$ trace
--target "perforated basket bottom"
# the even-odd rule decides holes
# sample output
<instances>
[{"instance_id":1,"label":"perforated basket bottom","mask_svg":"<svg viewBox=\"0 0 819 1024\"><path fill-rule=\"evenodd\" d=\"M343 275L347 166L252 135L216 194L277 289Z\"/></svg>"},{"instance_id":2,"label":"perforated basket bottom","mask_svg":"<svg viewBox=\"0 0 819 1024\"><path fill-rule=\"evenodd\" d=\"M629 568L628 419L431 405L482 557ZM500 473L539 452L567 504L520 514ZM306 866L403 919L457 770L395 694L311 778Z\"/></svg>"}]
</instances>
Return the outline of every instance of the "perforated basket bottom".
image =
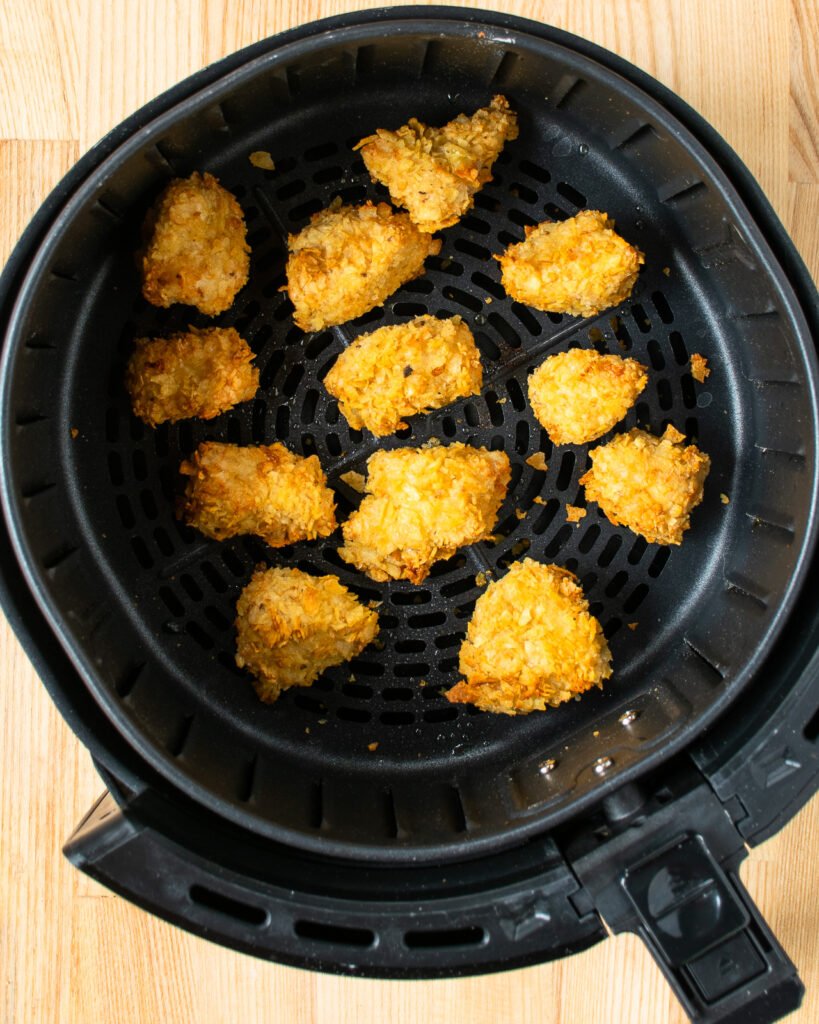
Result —
<instances>
[{"instance_id":1,"label":"perforated basket bottom","mask_svg":"<svg viewBox=\"0 0 819 1024\"><path fill-rule=\"evenodd\" d=\"M252 828L317 849L348 840L374 858L388 848L460 850L480 836L512 837L574 807L607 779L666 751L747 678L754 655L775 627L802 551L814 479L814 448L802 340L774 279L713 176L658 107L592 62L542 41L493 39L488 26L480 40L471 28L383 37L367 26L336 35L302 63L261 62L149 128L69 205L65 224L34 270L26 316L19 317L6 400L16 425L7 446L7 508L28 573L94 692L128 740L176 783ZM467 548L435 568L423 586L373 583L338 558L339 531L326 541L273 551L253 538L211 542L175 519L179 462L205 438L247 444L280 440L301 454L317 453L338 496L341 520L361 498L339 479L380 447L423 444L433 438L506 450L514 471L493 540ZM415 115L434 125L484 104L501 91L520 113L520 138L507 146L470 214L443 235L443 252L381 308L336 330L307 335L295 328L284 285L285 237L336 196L353 203L386 195L370 182L351 145L380 126L396 127ZM217 420L149 430L132 416L122 377L134 338L209 323L189 309L154 310L141 300L133 260L144 212L168 178L210 170L238 197L245 211L252 253L250 283L218 323L235 325L252 346L262 375L259 397ZM584 505L579 479L588 467L587 447L552 448L526 401L526 376L547 355L573 346L632 356L649 367L650 383L618 430L638 425L659 433L669 421L712 456L712 472L682 549L659 548L608 522L593 505L577 526L566 522L565 505ZM495 577L523 554L576 571L611 644L615 673L604 689L555 710L514 720L448 704L441 692L456 682L458 651L484 576ZM258 562L334 574L364 599L380 601L381 643L267 707L234 663L235 598ZM427 416L382 442L349 429L321 382L338 353L356 334L425 313L463 316L474 331L484 365L483 393ZM647 258L631 300L588 321L539 313L506 298L494 255L523 237L524 226L586 208L604 209ZM688 362L693 351L707 356L713 372L705 385L694 384ZM277 169L263 172L248 162L252 150L269 150ZM543 451L549 471L536 471L525 460Z\"/></svg>"},{"instance_id":2,"label":"perforated basket bottom","mask_svg":"<svg viewBox=\"0 0 819 1024\"><path fill-rule=\"evenodd\" d=\"M106 422L108 470L120 525L137 567L156 578L163 631L180 637L181 673L193 648L213 658L223 694L249 693L246 676L235 667L233 625L235 596L257 563L297 566L313 573L334 573L365 600L380 600L381 641L350 664L329 671L310 689L291 690L271 709L259 710L266 728L301 732L306 744L330 744L355 756L376 740L379 758L392 758L398 730L427 758L526 728L550 731L548 720L508 723L447 703L440 692L456 681L458 649L480 589L475 577L497 578L512 561L526 555L576 571L612 645L617 674L608 688L620 697L640 678L647 650L663 645L666 631L679 629L679 593L656 585L682 555L611 526L594 505L578 526L567 523L565 505L585 503L578 480L588 467L587 446L554 448L533 417L526 398L526 376L547 354L577 345L636 358L650 368L650 384L619 430L638 425L657 431L670 421L716 456L705 507L698 509L684 555L692 578L703 577L725 514L718 491L729 488L734 459L722 426L736 412L724 391L724 373L714 349L719 337L693 339L684 326L692 304L671 251L662 251L639 211L596 176L582 142L563 137L579 166L569 183L532 147L532 127L497 160L493 181L476 197L474 209L458 226L443 233L443 249L423 277L406 285L382 307L343 327L306 336L292 323L292 306L284 293L282 238L337 195L350 204L388 195L372 183L352 147L361 135L339 130L319 115L304 137L321 141L298 152L263 139L276 161L275 173L250 167L245 152L232 161L207 163L244 206L253 254L250 284L219 323L234 324L250 342L262 373L259 398L212 423L189 422L151 432L132 419L122 387L122 366L135 336L158 334L202 320L187 310L155 311L138 302L121 335L111 377ZM179 489L179 460L205 438L243 444L281 441L302 454L317 453L337 494L340 522L361 500L339 477L349 469L366 472L366 458L379 448L423 444L431 439L505 449L513 464L512 482L498 520L496 541L477 544L436 565L424 586L375 584L339 559L340 530L327 541L274 550L251 538L215 544L173 521L171 510ZM349 428L321 382L340 350L360 333L426 313L463 316L475 333L486 373L482 395L413 421L395 437L381 440ZM506 298L493 254L522 239L524 225L570 216L588 206L611 212L625 236L648 251L647 266L629 303L586 322L533 310ZM383 124L396 125L418 107L394 97L361 119L362 132ZM690 376L689 355L696 348L710 357L715 367L713 386L698 387ZM440 104L426 116L433 121L486 100L487 94ZM543 451L549 472L534 471L524 460ZM590 695L588 707L610 698ZM396 756L406 756L403 738Z\"/></svg>"}]
</instances>

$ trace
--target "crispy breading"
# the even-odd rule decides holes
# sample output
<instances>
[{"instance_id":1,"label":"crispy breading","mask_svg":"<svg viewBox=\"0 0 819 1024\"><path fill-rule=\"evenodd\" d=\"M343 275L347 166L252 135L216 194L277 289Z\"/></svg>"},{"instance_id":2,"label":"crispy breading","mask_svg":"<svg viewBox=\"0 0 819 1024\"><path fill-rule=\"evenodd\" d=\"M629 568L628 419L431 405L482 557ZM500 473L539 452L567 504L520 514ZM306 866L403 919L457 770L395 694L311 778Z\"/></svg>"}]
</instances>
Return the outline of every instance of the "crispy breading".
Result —
<instances>
[{"instance_id":1,"label":"crispy breading","mask_svg":"<svg viewBox=\"0 0 819 1024\"><path fill-rule=\"evenodd\" d=\"M457 443L425 449L411 448L375 452L368 461L367 495L342 528L345 545L339 549L340 556L379 582L402 578L418 584L424 580L435 562L452 556L458 548L489 537L511 476L509 460L505 453Z\"/></svg>"},{"instance_id":2,"label":"crispy breading","mask_svg":"<svg viewBox=\"0 0 819 1024\"><path fill-rule=\"evenodd\" d=\"M215 442L202 442L190 459L181 464L180 473L188 478L180 514L187 522L208 536L220 540L242 534L258 535L272 547L279 547L298 541L328 536L337 527L333 493L327 486L326 478L317 456L302 457L292 453L281 444L245 447Z\"/></svg>"},{"instance_id":3,"label":"crispy breading","mask_svg":"<svg viewBox=\"0 0 819 1024\"><path fill-rule=\"evenodd\" d=\"M412 220L422 231L430 233L452 226L473 206L473 195L492 179L491 168L507 140L513 140L518 136L517 117L504 96L496 95L488 107L481 108L470 116L462 113L441 128L429 127L414 118L396 131L381 129L356 144L372 179L386 186L394 203L407 209Z\"/></svg>"},{"instance_id":4,"label":"crispy breading","mask_svg":"<svg viewBox=\"0 0 819 1024\"><path fill-rule=\"evenodd\" d=\"M593 350L574 349L548 357L528 378L529 400L535 416L555 444L582 444L595 440L611 429L630 409L645 386L648 378L646 368L635 360L613 355L602 355Z\"/></svg>"},{"instance_id":5,"label":"crispy breading","mask_svg":"<svg viewBox=\"0 0 819 1024\"><path fill-rule=\"evenodd\" d=\"M141 257L143 297L153 305L166 308L175 303L193 305L206 315L215 316L231 306L239 290L247 283L249 272L249 249L243 212L235 197L211 175L194 172L188 179L176 179L167 186L147 216L144 228L146 241Z\"/></svg>"},{"instance_id":6,"label":"crispy breading","mask_svg":"<svg viewBox=\"0 0 819 1024\"><path fill-rule=\"evenodd\" d=\"M414 226L407 213L395 213L388 204L367 202L356 207L342 205L337 199L331 206L313 215L309 224L299 233L288 237L287 290L295 308L294 321L304 331L315 331L353 319L378 306L402 285L423 273L425 259L440 252L441 242L422 233Z\"/></svg>"},{"instance_id":7,"label":"crispy breading","mask_svg":"<svg viewBox=\"0 0 819 1024\"><path fill-rule=\"evenodd\" d=\"M642 252L615 233L613 220L605 213L594 210L585 210L562 222L545 222L525 229L526 237L523 242L510 245L504 253L495 257L501 263L503 287L512 298L542 311L589 317L618 304L630 295L644 260Z\"/></svg>"},{"instance_id":8,"label":"crispy breading","mask_svg":"<svg viewBox=\"0 0 819 1024\"><path fill-rule=\"evenodd\" d=\"M575 506L570 504L566 504L566 520L570 523L579 523L579 521L587 515L587 509L579 506Z\"/></svg>"},{"instance_id":9,"label":"crispy breading","mask_svg":"<svg viewBox=\"0 0 819 1024\"><path fill-rule=\"evenodd\" d=\"M536 471L546 472L548 469L548 465L545 459L545 455L540 450L527 457L524 461Z\"/></svg>"},{"instance_id":10,"label":"crispy breading","mask_svg":"<svg viewBox=\"0 0 819 1024\"><path fill-rule=\"evenodd\" d=\"M707 358L698 353L693 353L690 358L691 374L694 380L700 383L704 383L707 377L710 375L711 371L709 367Z\"/></svg>"},{"instance_id":11,"label":"crispy breading","mask_svg":"<svg viewBox=\"0 0 819 1024\"><path fill-rule=\"evenodd\" d=\"M598 620L588 612L588 603L574 573L527 558L513 564L501 580L491 583L478 599L460 653L459 669L465 678L444 694L451 703L471 703L486 711L511 715L524 714L560 704L611 677L611 655Z\"/></svg>"},{"instance_id":12,"label":"crispy breading","mask_svg":"<svg viewBox=\"0 0 819 1024\"><path fill-rule=\"evenodd\" d=\"M469 327L458 315L443 321L428 314L403 324L383 327L357 338L338 358L324 380L325 387L339 402L341 412L353 429L367 428L377 436L384 436L406 426L403 417L440 408L463 396L479 394L482 383L482 371L479 353Z\"/></svg>"},{"instance_id":13,"label":"crispy breading","mask_svg":"<svg viewBox=\"0 0 819 1024\"><path fill-rule=\"evenodd\" d=\"M616 436L612 441L589 451L593 466L579 481L585 486L587 501L596 501L613 525L625 525L651 543L679 545L690 524L690 513L702 500L704 482L710 468L710 458L694 445L685 445L685 436L669 424L662 436L658 437L636 428Z\"/></svg>"},{"instance_id":14,"label":"crispy breading","mask_svg":"<svg viewBox=\"0 0 819 1024\"><path fill-rule=\"evenodd\" d=\"M359 654L379 633L378 615L366 607L333 575L315 577L294 568L258 569L237 600L237 665L250 671L254 677L253 685L260 699L266 702L274 702L283 690L293 686L309 686L329 667L340 664Z\"/></svg>"},{"instance_id":15,"label":"crispy breading","mask_svg":"<svg viewBox=\"0 0 819 1024\"><path fill-rule=\"evenodd\" d=\"M176 333L166 338L138 338L126 372L126 387L131 397L134 414L151 426L193 417L210 419L255 396L259 383L259 370L252 365L253 352L234 328L213 328L199 329L189 326L188 331Z\"/></svg>"}]
</instances>

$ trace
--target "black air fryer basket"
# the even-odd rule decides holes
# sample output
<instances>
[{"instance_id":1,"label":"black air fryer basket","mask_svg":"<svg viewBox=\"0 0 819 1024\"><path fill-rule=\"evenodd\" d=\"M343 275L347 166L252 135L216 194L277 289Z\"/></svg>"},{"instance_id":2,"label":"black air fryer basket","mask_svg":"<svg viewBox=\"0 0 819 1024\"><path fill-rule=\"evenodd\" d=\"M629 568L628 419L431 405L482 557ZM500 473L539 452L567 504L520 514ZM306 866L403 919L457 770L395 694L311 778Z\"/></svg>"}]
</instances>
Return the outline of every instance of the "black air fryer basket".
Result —
<instances>
[{"instance_id":1,"label":"black air fryer basket","mask_svg":"<svg viewBox=\"0 0 819 1024\"><path fill-rule=\"evenodd\" d=\"M431 977L502 969L566 955L621 929L640 932L695 1021L770 1021L798 1005L802 989L794 968L747 897L736 872L747 848L780 828L816 789L819 607L808 578L815 565L817 461L817 291L747 169L708 126L661 85L607 52L557 30L497 14L445 8L398 8L318 22L255 45L184 82L133 116L85 156L45 203L16 249L2 278L2 582L5 609L57 704L91 752L109 789L65 848L72 862L127 898L201 935L256 955L323 970L391 977ZM272 551L255 538L208 541L173 518L179 463L201 440L284 444L322 460L344 517L361 498L340 479L378 448L420 444L434 438L504 449L514 470L495 538L437 565L424 585L372 583L338 558L339 538ZM341 328L306 335L295 327L283 286L286 235L339 195L346 203L384 197L351 147L361 136L416 116L433 125L485 104L500 91L519 113L521 130L462 223L444 233L442 254L383 307ZM252 249L250 282L218 324L234 325L250 341L262 374L260 396L218 419L148 429L131 415L122 375L134 338L209 322L188 308L154 309L141 300L133 259L143 213L167 181L195 170L213 172L244 206ZM624 424L659 431L670 421L713 458L704 499L681 548L658 547L610 524L593 505L578 526L566 523L565 504L582 504L586 447L552 448L525 401L525 377L546 354L574 346L632 355L650 367L650 384ZM496 577L523 554L576 571L611 644L616 674L603 690L557 710L512 720L448 704L441 692L456 679L458 648L485 574ZM383 644L268 707L260 703L232 659L235 598L258 562L335 574L362 598L379 600ZM336 355L358 333L424 313L463 316L473 329L485 364L484 392L427 416L382 443L349 428L321 383ZM506 298L492 254L521 239L525 225L570 216L582 208L605 209L647 260L629 301L589 321L537 312ZM713 375L700 386L689 373L692 353L706 355ZM272 153L274 172L250 164L254 149ZM548 473L524 461L542 450Z\"/></svg>"}]
</instances>

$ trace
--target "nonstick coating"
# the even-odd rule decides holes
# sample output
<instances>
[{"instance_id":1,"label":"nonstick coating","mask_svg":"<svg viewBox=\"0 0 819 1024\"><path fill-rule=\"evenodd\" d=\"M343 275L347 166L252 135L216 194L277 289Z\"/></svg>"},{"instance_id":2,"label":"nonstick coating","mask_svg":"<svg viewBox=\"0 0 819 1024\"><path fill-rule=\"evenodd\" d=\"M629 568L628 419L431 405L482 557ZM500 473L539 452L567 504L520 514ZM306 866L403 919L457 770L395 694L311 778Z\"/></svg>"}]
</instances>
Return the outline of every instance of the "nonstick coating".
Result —
<instances>
[{"instance_id":1,"label":"nonstick coating","mask_svg":"<svg viewBox=\"0 0 819 1024\"><path fill-rule=\"evenodd\" d=\"M486 25L408 20L382 26L359 25L298 42L260 58L168 112L117 150L69 202L33 263L12 320L2 367L4 508L28 582L84 678L119 729L160 771L196 798L259 832L309 848L373 858L452 857L513 841L580 808L600 786L632 776L678 748L740 693L791 609L813 537L816 415L814 363L808 333L783 274L719 169L670 115L625 80L561 46ZM247 444L281 440L298 453L317 453L338 496L340 520L361 498L338 479L380 447L421 444L433 438L504 449L514 472L494 541L475 545L436 567L424 585L374 584L338 558L340 536L275 551L248 537L217 544L176 522L177 464L204 438ZM520 114L520 138L507 146L472 212L444 234L442 254L380 309L340 328L306 336L294 326L284 284L285 237L338 195L348 203L384 197L350 147L364 134L417 117L434 125L484 104L500 91ZM207 169L240 198L253 251L250 283L217 323L235 325L250 342L262 374L260 397L217 419L149 430L132 416L122 380L133 338L213 322L188 309L155 310L140 298L134 256L144 212L169 178ZM618 430L638 425L659 433L671 421L713 458L704 499L681 549L660 548L608 523L593 505L578 526L566 523L565 504L585 504L578 479L588 467L587 446L553 449L526 403L526 376L547 354L576 346L632 356L649 366L650 384ZM513 720L447 704L440 691L456 681L458 647L480 589L477 574L498 575L524 554L576 571L610 641L616 673L604 689L560 709ZM334 574L364 598L381 601L382 644L266 707L233 663L234 601L258 562ZM348 428L320 382L337 355L358 333L424 313L463 316L475 332L485 368L483 394L424 417L383 443ZM506 298L492 254L521 239L525 225L572 215L580 208L604 209L647 258L631 300L589 321L538 313ZM713 373L703 386L691 380L689 358L695 351L707 356ZM258 148L271 152L277 170L261 171L247 159ZM534 471L524 459L543 450L549 472Z\"/></svg>"}]
</instances>

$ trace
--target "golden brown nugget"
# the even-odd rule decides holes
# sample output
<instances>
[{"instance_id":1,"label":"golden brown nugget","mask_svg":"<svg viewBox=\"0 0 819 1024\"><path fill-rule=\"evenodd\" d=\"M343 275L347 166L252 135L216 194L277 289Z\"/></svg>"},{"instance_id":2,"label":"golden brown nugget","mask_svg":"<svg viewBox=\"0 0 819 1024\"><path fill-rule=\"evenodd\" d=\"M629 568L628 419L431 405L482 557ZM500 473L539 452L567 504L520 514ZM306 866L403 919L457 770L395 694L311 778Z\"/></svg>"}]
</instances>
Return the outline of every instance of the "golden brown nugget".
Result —
<instances>
[{"instance_id":1,"label":"golden brown nugget","mask_svg":"<svg viewBox=\"0 0 819 1024\"><path fill-rule=\"evenodd\" d=\"M294 568L273 568L256 571L237 601L237 665L250 671L255 678L253 684L260 699L269 703L275 701L283 690L293 686L309 686L329 667L340 664L356 656L377 636L379 629L377 614L363 605L335 576L314 577Z\"/></svg>"},{"instance_id":2,"label":"golden brown nugget","mask_svg":"<svg viewBox=\"0 0 819 1024\"><path fill-rule=\"evenodd\" d=\"M354 430L365 427L377 436L383 436L407 426L404 417L442 407L462 397L479 393L482 385L482 370L479 353L470 329L459 315L443 321L428 314L401 325L384 327L359 337L342 353L323 381L327 389L338 401L342 413Z\"/></svg>"},{"instance_id":3,"label":"golden brown nugget","mask_svg":"<svg viewBox=\"0 0 819 1024\"><path fill-rule=\"evenodd\" d=\"M645 386L648 378L646 368L635 360L613 355L602 355L593 350L574 349L547 358L528 378L529 400L535 416L555 444L583 444L596 439L607 432L626 415Z\"/></svg>"},{"instance_id":4,"label":"golden brown nugget","mask_svg":"<svg viewBox=\"0 0 819 1024\"><path fill-rule=\"evenodd\" d=\"M356 144L372 179L386 185L394 203L407 209L412 220L421 231L432 233L453 225L472 207L474 194L492 179L491 168L507 140L514 140L518 136L517 118L504 96L496 95L488 106L478 110L471 116L462 113L441 128L428 127L414 118L396 131L381 129Z\"/></svg>"},{"instance_id":5,"label":"golden brown nugget","mask_svg":"<svg viewBox=\"0 0 819 1024\"><path fill-rule=\"evenodd\" d=\"M138 338L126 371L126 385L135 415L153 427L164 422L173 422L192 417L210 419L242 402L253 399L259 385L259 370L252 365L253 352L234 328L217 328L197 329L189 326L188 331L174 334L167 338Z\"/></svg>"},{"instance_id":6,"label":"golden brown nugget","mask_svg":"<svg viewBox=\"0 0 819 1024\"><path fill-rule=\"evenodd\" d=\"M247 283L249 272L249 249L243 212L235 197L220 185L214 176L195 172L187 179L176 179L167 186L146 218L144 229L146 241L141 257L143 297L151 304L165 308L177 303L195 306L204 314L214 316L230 308L239 290Z\"/></svg>"},{"instance_id":7,"label":"golden brown nugget","mask_svg":"<svg viewBox=\"0 0 819 1024\"><path fill-rule=\"evenodd\" d=\"M460 653L459 669L465 678L444 694L451 703L471 703L486 711L511 715L525 714L559 704L597 685L612 675L610 651L598 620L588 612L588 603L574 573L554 565L546 565L528 558L513 564L501 580L491 583L478 599Z\"/></svg>"},{"instance_id":8,"label":"golden brown nugget","mask_svg":"<svg viewBox=\"0 0 819 1024\"><path fill-rule=\"evenodd\" d=\"M511 245L497 258L501 265L503 286L512 298L542 311L589 317L618 304L630 295L644 258L643 253L614 232L614 221L601 211L585 210L562 222L546 222L525 229L526 238L523 242Z\"/></svg>"},{"instance_id":9,"label":"golden brown nugget","mask_svg":"<svg viewBox=\"0 0 819 1024\"><path fill-rule=\"evenodd\" d=\"M424 273L424 259L440 252L441 242L420 232L405 213L395 213L388 204L367 202L357 207L344 206L337 199L330 207L313 215L308 226L288 239L287 290L295 308L294 321L304 331L315 331L353 319L380 305L399 287Z\"/></svg>"},{"instance_id":10,"label":"golden brown nugget","mask_svg":"<svg viewBox=\"0 0 819 1024\"><path fill-rule=\"evenodd\" d=\"M181 513L186 522L210 537L220 540L243 534L258 535L272 547L279 547L299 541L328 536L336 527L334 499L317 456L302 457L292 453L281 444L245 447L217 442L202 442L189 460L181 464L180 473L188 478Z\"/></svg>"},{"instance_id":11,"label":"golden brown nugget","mask_svg":"<svg viewBox=\"0 0 819 1024\"><path fill-rule=\"evenodd\" d=\"M589 451L593 466L579 481L584 485L587 501L596 501L614 526L624 525L650 542L666 545L679 545L690 524L690 513L702 500L704 483L710 468L710 458L694 445L685 445L685 436L668 424L663 435L658 437L636 428L616 436L612 441Z\"/></svg>"},{"instance_id":12,"label":"golden brown nugget","mask_svg":"<svg viewBox=\"0 0 819 1024\"><path fill-rule=\"evenodd\" d=\"M338 550L342 558L379 582L395 579L407 579L416 584L423 582L435 561L451 557L460 547L489 537L511 476L509 460L505 453L456 443L451 445L423 449L409 448L376 452L368 461L367 494L359 508L342 526L345 545Z\"/></svg>"}]
</instances>

